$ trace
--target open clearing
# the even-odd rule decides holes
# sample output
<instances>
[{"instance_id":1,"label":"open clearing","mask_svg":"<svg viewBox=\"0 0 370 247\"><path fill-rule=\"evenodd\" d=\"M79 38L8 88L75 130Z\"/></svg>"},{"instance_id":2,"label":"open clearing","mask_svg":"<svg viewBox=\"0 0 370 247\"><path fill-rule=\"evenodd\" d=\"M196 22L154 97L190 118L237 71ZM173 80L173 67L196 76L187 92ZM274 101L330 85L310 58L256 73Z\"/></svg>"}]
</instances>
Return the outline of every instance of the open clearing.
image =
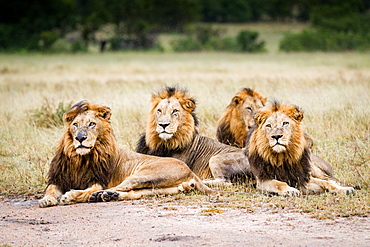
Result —
<instances>
[{"instance_id":1,"label":"open clearing","mask_svg":"<svg viewBox=\"0 0 370 247\"><path fill-rule=\"evenodd\" d=\"M52 55L12 55L0 54L0 206L0 244L15 246L95 246L249 246L315 246L320 245L343 246L370 246L370 186L370 54L351 53L251 54L212 53L189 54L155 53L107 53L102 54ZM36 198L40 198L44 190L47 170L55 148L63 132L63 126L49 122L61 102L65 105L85 99L112 107L112 123L118 142L122 148L133 150L139 135L145 130L150 94L164 85L177 85L189 88L189 93L197 98L197 114L200 120L199 132L214 139L218 119L234 94L242 87L251 87L270 99L275 98L301 106L305 111L304 128L313 137L315 144L313 152L327 160L333 165L336 177L342 182L357 187L356 195L347 196L326 194L293 198L269 197L262 195L251 187L239 187L235 189L246 190L254 195L213 198L196 194L142 199L134 202L118 202L61 206L43 209L38 208Z\"/></svg>"},{"instance_id":2,"label":"open clearing","mask_svg":"<svg viewBox=\"0 0 370 247\"><path fill-rule=\"evenodd\" d=\"M210 201L204 201L202 205L189 205L185 206L179 201L175 203L171 202L153 206L157 202L151 198L137 201L85 204L53 207L44 209L38 208L36 200L20 201L8 201L0 204L0 243L16 246L111 246L255 246L370 246L370 217L362 217L339 218L334 220L320 220L312 218L306 214L284 212L272 213L270 209L261 206L257 212L250 212L228 208L222 209L209 210Z\"/></svg>"}]
</instances>

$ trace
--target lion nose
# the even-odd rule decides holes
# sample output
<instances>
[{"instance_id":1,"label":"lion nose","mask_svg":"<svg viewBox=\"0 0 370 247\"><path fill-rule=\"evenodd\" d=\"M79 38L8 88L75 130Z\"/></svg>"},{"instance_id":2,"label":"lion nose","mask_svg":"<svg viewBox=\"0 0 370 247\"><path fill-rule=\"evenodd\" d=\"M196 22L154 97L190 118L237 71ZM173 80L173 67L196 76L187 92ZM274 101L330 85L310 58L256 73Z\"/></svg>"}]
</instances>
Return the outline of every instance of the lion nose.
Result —
<instances>
[{"instance_id":1,"label":"lion nose","mask_svg":"<svg viewBox=\"0 0 370 247\"><path fill-rule=\"evenodd\" d=\"M274 140L275 138L277 142L282 136L283 138L283 135L282 135L273 135L271 136Z\"/></svg>"},{"instance_id":2,"label":"lion nose","mask_svg":"<svg viewBox=\"0 0 370 247\"><path fill-rule=\"evenodd\" d=\"M80 132L79 132L75 138L75 139L81 143L88 138L86 136L82 131Z\"/></svg>"},{"instance_id":3,"label":"lion nose","mask_svg":"<svg viewBox=\"0 0 370 247\"><path fill-rule=\"evenodd\" d=\"M166 123L164 124L159 124L163 129L164 131L166 128L167 126L168 128L169 124L170 123Z\"/></svg>"}]
</instances>

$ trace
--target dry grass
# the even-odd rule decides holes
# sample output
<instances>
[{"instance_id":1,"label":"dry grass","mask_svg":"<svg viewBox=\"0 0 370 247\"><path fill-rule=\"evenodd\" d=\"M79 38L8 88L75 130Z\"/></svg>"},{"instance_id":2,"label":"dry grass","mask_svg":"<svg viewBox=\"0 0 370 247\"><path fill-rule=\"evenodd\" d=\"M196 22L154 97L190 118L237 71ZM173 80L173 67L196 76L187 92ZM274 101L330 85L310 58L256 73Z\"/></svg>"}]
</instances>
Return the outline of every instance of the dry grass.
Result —
<instances>
[{"instance_id":1,"label":"dry grass","mask_svg":"<svg viewBox=\"0 0 370 247\"><path fill-rule=\"evenodd\" d=\"M216 208L203 213L211 215L223 207L232 207L251 212L268 209L273 213L281 210L308 213L318 218L331 218L339 216L362 215L369 215L370 189L370 58L369 54L351 53L341 53L285 54L272 52L268 54L197 53L183 54L135 53L64 55L0 55L0 172L0 195L25 194L37 195L43 191L49 163L59 139L63 132L63 126L56 124L41 126L33 117L48 105L51 113L60 111L59 107L85 99L110 106L113 112L112 122L121 147L133 150L139 135L144 131L149 105L150 93L159 89L165 85L179 85L188 88L190 93L197 98L197 113L200 119L200 133L215 139L216 122L235 93L242 87L252 87L270 99L275 98L301 106L305 111L304 129L316 140L314 152L330 162L333 166L338 179L359 189L354 196L337 196L328 194L295 198L268 197L260 194L250 187L239 186L234 189L251 191L257 195L220 197L218 202L213 202L210 207ZM189 196L167 197L168 200L190 205L211 200L203 195L194 194Z\"/></svg>"}]
</instances>

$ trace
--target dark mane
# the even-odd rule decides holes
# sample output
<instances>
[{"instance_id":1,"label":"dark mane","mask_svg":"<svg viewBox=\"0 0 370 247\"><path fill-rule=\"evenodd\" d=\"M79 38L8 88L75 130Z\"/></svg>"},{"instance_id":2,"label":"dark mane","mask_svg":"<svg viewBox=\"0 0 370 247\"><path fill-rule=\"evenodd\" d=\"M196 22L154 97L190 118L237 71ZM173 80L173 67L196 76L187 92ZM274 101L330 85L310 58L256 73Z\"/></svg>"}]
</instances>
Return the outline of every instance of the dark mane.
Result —
<instances>
[{"instance_id":1,"label":"dark mane","mask_svg":"<svg viewBox=\"0 0 370 247\"><path fill-rule=\"evenodd\" d=\"M115 167L115 159L118 149L111 126L108 120L104 123L104 128L97 138L95 145L89 153L82 156L77 154L73 146L72 136L68 127L57 148L54 156L51 162L48 177L48 185L53 184L57 185L62 191L64 193L72 189L85 189L93 184L98 183L107 188ZM90 109L88 103L84 102L81 102L72 107L70 111L74 109L79 112L76 115Z\"/></svg>"},{"instance_id":2,"label":"dark mane","mask_svg":"<svg viewBox=\"0 0 370 247\"><path fill-rule=\"evenodd\" d=\"M248 149L248 145L244 151L247 157L251 167L252 173L261 180L267 180L274 179L286 182L289 186L301 189L305 188L310 179L311 164L310 155L310 150L306 147L303 152L301 158L297 162L291 163L285 162L282 166L277 166L270 163L257 153L258 152L249 153ZM247 145L249 144L249 140L256 129L258 127L255 125L250 131L247 138Z\"/></svg>"}]
</instances>

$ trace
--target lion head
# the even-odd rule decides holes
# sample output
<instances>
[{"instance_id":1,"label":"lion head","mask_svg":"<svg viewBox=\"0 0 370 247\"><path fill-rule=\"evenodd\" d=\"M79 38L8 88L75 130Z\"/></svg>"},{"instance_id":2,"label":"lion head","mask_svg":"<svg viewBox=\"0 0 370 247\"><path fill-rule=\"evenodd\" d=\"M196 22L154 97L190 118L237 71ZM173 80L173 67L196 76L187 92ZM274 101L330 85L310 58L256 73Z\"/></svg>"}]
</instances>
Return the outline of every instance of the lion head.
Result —
<instances>
[{"instance_id":1,"label":"lion head","mask_svg":"<svg viewBox=\"0 0 370 247\"><path fill-rule=\"evenodd\" d=\"M221 142L230 145L236 146L241 148L245 146L245 141L248 134L250 128L254 125L254 121L253 117L256 111L260 108L264 106L266 102L266 98L261 95L257 92L249 88L244 88L236 94L232 99L230 103L225 110L219 121L217 131L217 139Z\"/></svg>"},{"instance_id":2,"label":"lion head","mask_svg":"<svg viewBox=\"0 0 370 247\"><path fill-rule=\"evenodd\" d=\"M303 131L300 124L303 118L303 113L301 109L296 106L281 104L277 102L273 102L273 103L260 109L256 114L254 118L256 125L249 138L248 152L251 154L257 153L263 157L267 161L273 165L277 166L281 166L284 162L293 163L297 162L302 156L303 152L307 146Z\"/></svg>"},{"instance_id":3,"label":"lion head","mask_svg":"<svg viewBox=\"0 0 370 247\"><path fill-rule=\"evenodd\" d=\"M194 112L196 104L194 99L188 95L186 90L173 87L166 87L165 89L152 95L151 100L152 106L149 114L149 118L145 137L146 143L151 150L157 150L164 147L168 150L181 149L185 147L193 140L194 136L197 132L198 121Z\"/></svg>"},{"instance_id":4,"label":"lion head","mask_svg":"<svg viewBox=\"0 0 370 247\"><path fill-rule=\"evenodd\" d=\"M72 143L71 147L77 154L81 155L85 155L89 153L96 145L98 141L98 145L104 145L104 139L108 136L110 136L111 128L112 130L109 120L111 116L111 112L109 107L91 104L86 101L82 101L72 106L70 110L64 114L64 120L68 126L68 132L69 134L65 137Z\"/></svg>"}]
</instances>

